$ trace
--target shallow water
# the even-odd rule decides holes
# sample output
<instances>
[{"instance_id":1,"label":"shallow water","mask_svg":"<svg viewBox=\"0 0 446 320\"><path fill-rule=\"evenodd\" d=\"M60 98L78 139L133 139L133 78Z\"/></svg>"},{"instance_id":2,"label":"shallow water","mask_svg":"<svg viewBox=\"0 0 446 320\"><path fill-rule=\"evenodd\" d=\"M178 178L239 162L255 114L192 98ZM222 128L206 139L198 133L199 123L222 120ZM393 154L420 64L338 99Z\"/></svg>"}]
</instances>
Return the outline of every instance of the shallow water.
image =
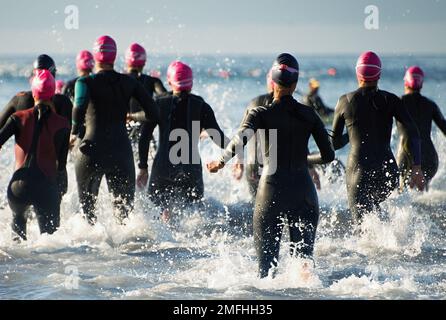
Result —
<instances>
[{"instance_id":1,"label":"shallow water","mask_svg":"<svg viewBox=\"0 0 446 320\"><path fill-rule=\"evenodd\" d=\"M256 278L257 265L250 228L251 214L247 184L233 181L229 168L216 176L205 173L206 209L184 211L173 229L158 221L158 211L150 205L144 192L138 191L136 208L127 226L118 226L113 218L109 195L103 184L98 205L99 223L94 227L89 226L80 216L72 161L68 165L70 184L62 205L62 228L52 236L40 236L35 220L29 223L29 241L18 245L12 242L10 229L11 213L5 198L5 191L13 169L12 140L0 151L0 299L282 299L324 299L353 298L376 299L446 299L446 216L446 194L443 190L446 184L445 157L446 143L442 134L435 129L433 135L440 157L440 169L428 193L394 194L383 206L386 217L369 216L365 218L361 235L352 235L346 201L345 182L341 179L331 184L327 176L322 177L323 190L319 194L322 210L315 250L315 269L307 280L298 271L303 262L287 256L287 236L282 246L278 276L274 279L261 279ZM196 70L195 92L203 96L215 110L218 120L228 135L234 133L249 99L264 92L264 75L272 57L184 57ZM301 57L302 87L311 75L319 77L323 85L321 94L329 105L334 106L339 95L354 89L354 57ZM417 62L425 67L428 79L425 86L426 95L436 100L445 113L446 99L444 95L446 57L386 57L381 88L401 94L404 66ZM4 105L15 92L27 88L27 69L32 57L0 57L0 105ZM220 151L206 140L200 147L204 162L217 157ZM69 57L58 57L61 78L70 78L73 73ZM153 57L153 69L166 64L173 57ZM339 69L335 78L325 75L330 66ZM217 76L220 70L229 71L232 75L228 80ZM344 162L348 149L337 154Z\"/></svg>"}]
</instances>

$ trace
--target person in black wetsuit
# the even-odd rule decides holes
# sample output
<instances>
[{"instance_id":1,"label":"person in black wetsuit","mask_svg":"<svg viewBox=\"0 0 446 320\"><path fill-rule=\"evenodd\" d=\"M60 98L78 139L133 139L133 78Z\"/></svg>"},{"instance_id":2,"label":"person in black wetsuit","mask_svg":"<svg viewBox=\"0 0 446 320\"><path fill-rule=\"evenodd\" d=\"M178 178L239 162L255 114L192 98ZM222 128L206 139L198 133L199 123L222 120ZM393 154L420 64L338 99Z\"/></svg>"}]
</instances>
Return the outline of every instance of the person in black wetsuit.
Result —
<instances>
[{"instance_id":1,"label":"person in black wetsuit","mask_svg":"<svg viewBox=\"0 0 446 320\"><path fill-rule=\"evenodd\" d=\"M60 220L60 203L61 195L66 192L65 180L58 178L64 175L67 160L69 136L69 123L66 119L56 114L52 99L55 92L55 79L48 70L35 70L32 85L32 93L35 100L35 108L15 112L0 130L0 148L11 136L15 135L16 141L15 153L16 157L16 169L7 190L8 201L13 214L12 229L16 235L15 240L26 239L27 210L30 206L34 206L41 233L53 234L59 226Z\"/></svg>"},{"instance_id":2,"label":"person in black wetsuit","mask_svg":"<svg viewBox=\"0 0 446 320\"><path fill-rule=\"evenodd\" d=\"M4 126L11 115L18 111L30 109L34 107L34 101L31 90L24 92L20 92L13 97L4 108L1 112L0 117L0 129ZM65 96L60 94L56 94L53 98L53 102L55 106L57 114L59 114L67 119L71 125L72 105L70 100ZM39 56L36 60L33 65L35 70L47 70L52 73L53 77L56 77L56 66L53 59L47 55L44 54Z\"/></svg>"},{"instance_id":3,"label":"person in black wetsuit","mask_svg":"<svg viewBox=\"0 0 446 320\"><path fill-rule=\"evenodd\" d=\"M137 43L133 43L128 49L126 53L125 59L127 67L127 74L136 79L142 84L152 98L156 96L162 96L167 95L167 91L164 86L161 80L143 73L143 70L147 61L147 55L145 49ZM154 128L151 127L151 123L147 122L142 123L130 121L127 125L129 136L132 142L137 143L140 139L141 131L148 132L153 132ZM131 113L136 113L142 110L138 103L135 99L131 99L130 104L130 109ZM154 143L153 136L150 140Z\"/></svg>"},{"instance_id":4,"label":"person in black wetsuit","mask_svg":"<svg viewBox=\"0 0 446 320\"><path fill-rule=\"evenodd\" d=\"M393 118L397 119L401 124L401 129L407 134L413 151L412 159L413 167L411 186L416 185L419 189L423 189L423 182L420 164L420 141L418 131L415 124L397 96L388 92L379 90L377 86L381 71L381 62L378 56L372 52L366 52L359 57L356 69L360 89L342 96L338 101L333 122L333 144L337 150L350 142L351 147L346 172L347 188L349 207L356 224L360 224L364 214L379 209L380 203L384 201L398 185L398 168L390 146ZM345 125L349 136L343 134Z\"/></svg>"},{"instance_id":5,"label":"person in black wetsuit","mask_svg":"<svg viewBox=\"0 0 446 320\"><path fill-rule=\"evenodd\" d=\"M431 139L432 121L436 124L442 132L446 135L446 120L439 108L434 102L421 95L424 79L424 73L421 68L414 66L408 69L405 76L405 94L402 98L403 105L415 122L419 131L421 140L421 166L426 182L426 190L428 189L429 183L435 175L438 169L438 155L434 145ZM412 165L412 153L410 149L410 138L400 122L396 122L400 136L400 141L398 151L397 161L400 169L400 186L401 190L405 188L409 181Z\"/></svg>"},{"instance_id":6,"label":"person in black wetsuit","mask_svg":"<svg viewBox=\"0 0 446 320\"><path fill-rule=\"evenodd\" d=\"M77 80L81 77L86 77L93 73L94 65L94 57L90 52L86 50L81 50L76 57L76 67L78 76L71 80L66 83L63 89L62 93L66 96L74 103L75 91L75 85Z\"/></svg>"},{"instance_id":7,"label":"person in black wetsuit","mask_svg":"<svg viewBox=\"0 0 446 320\"><path fill-rule=\"evenodd\" d=\"M115 41L107 36L102 36L95 42L94 53L98 73L77 80L75 90L75 106L73 110L73 124L72 135L75 140L81 127L85 123L86 133L79 145L79 152L75 162L75 169L81 206L84 214L90 224L96 223L95 205L102 177L105 175L109 189L114 195L115 218L123 225L133 207L135 188L135 170L133 153L126 129L126 122L131 97L137 99L143 111L132 116L139 121L151 120L156 121L157 117L157 111L152 99L142 85L136 80L126 75L118 73L113 69L117 50Z\"/></svg>"},{"instance_id":8,"label":"person in black wetsuit","mask_svg":"<svg viewBox=\"0 0 446 320\"><path fill-rule=\"evenodd\" d=\"M157 98L157 104L159 111L159 121L151 124L152 129L158 124L160 132L159 146L153 163L148 190L151 201L162 209L162 217L165 222L169 220L173 210L198 202L203 198L204 189L201 159L198 150L198 144L200 137L200 133L206 130L213 141L223 149L229 141L224 135L217 122L212 108L200 97L190 93L193 85L193 75L190 67L179 61L175 61L168 67L168 81L174 90L173 95ZM149 143L151 132L142 132L139 148L139 154L140 160L139 164L140 172L138 176L138 184L141 188L146 185L148 180L147 159Z\"/></svg>"},{"instance_id":9,"label":"person in black wetsuit","mask_svg":"<svg viewBox=\"0 0 446 320\"><path fill-rule=\"evenodd\" d=\"M315 111L319 114L321 118L326 119L331 116L334 112L334 110L326 106L320 96L319 97L320 82L313 78L309 80L309 90L310 90L308 94L304 96L303 101L304 104L309 106L315 109Z\"/></svg>"},{"instance_id":10,"label":"person in black wetsuit","mask_svg":"<svg viewBox=\"0 0 446 320\"><path fill-rule=\"evenodd\" d=\"M292 97L297 85L299 73L299 66L297 61L292 55L284 53L278 56L274 65L272 75L274 83L274 102L268 107L261 106L251 109L238 133L232 140L220 160L212 162L207 165L210 172L216 172L224 166L258 130L267 130L261 142L264 146L264 166L255 202L254 223L254 235L255 245L259 262L259 273L262 278L268 276L270 269L277 266L282 233L284 225L288 226L292 244L291 249L291 255L311 259L313 250L319 215L318 195L308 169L308 164L321 164L333 161L335 154L324 125L317 113L310 107L300 104ZM313 136L321 153L308 155L309 136ZM271 136L275 131L277 140ZM287 217L287 224L282 220Z\"/></svg>"}]
</instances>

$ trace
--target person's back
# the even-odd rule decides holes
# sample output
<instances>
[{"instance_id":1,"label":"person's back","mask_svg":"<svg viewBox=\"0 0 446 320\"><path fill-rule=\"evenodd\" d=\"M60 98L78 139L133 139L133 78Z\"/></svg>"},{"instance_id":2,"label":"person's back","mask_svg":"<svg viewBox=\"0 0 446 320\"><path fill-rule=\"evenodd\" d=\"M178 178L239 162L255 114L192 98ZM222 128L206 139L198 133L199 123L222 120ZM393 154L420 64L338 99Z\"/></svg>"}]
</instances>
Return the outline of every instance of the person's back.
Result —
<instances>
[{"instance_id":1,"label":"person's back","mask_svg":"<svg viewBox=\"0 0 446 320\"><path fill-rule=\"evenodd\" d=\"M402 103L405 109L414 121L419 131L421 143L421 165L426 182L426 190L430 182L435 175L438 169L439 161L438 155L431 137L432 125L433 121L445 135L446 133L446 120L439 108L435 103L421 94L424 80L424 72L417 66L413 66L407 69L405 77L405 94L402 98ZM412 164L411 159L412 152L410 142L410 138L400 122L396 122L400 136L397 161L400 169L400 185L401 191L407 185L410 169Z\"/></svg>"},{"instance_id":2,"label":"person's back","mask_svg":"<svg viewBox=\"0 0 446 320\"><path fill-rule=\"evenodd\" d=\"M396 95L380 90L375 87L361 88L340 98L336 112L338 117L342 115L348 130L349 138L351 149L349 156L349 165L354 165L357 163L368 168L380 167L383 161L391 160L393 156L390 144L394 116L398 116L398 112L402 107L400 100Z\"/></svg>"}]
</instances>

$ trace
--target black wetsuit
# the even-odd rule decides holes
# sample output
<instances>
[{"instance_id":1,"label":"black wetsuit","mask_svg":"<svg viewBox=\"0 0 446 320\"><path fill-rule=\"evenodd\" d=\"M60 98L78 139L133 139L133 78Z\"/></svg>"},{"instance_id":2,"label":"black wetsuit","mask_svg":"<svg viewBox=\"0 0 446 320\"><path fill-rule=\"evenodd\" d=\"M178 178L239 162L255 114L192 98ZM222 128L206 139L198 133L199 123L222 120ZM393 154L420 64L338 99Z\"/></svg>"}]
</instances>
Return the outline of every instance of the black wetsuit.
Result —
<instances>
[{"instance_id":1,"label":"black wetsuit","mask_svg":"<svg viewBox=\"0 0 446 320\"><path fill-rule=\"evenodd\" d=\"M246 177L251 195L255 198L261 174L261 168L263 164L261 157L261 152L259 138L257 135L252 138L248 144L247 149L247 163L245 167ZM245 112L244 118L241 124L243 124L249 114L250 110L256 107L261 106L267 106L271 104L273 100L273 93L269 93L267 94L261 95L251 100Z\"/></svg>"},{"instance_id":2,"label":"black wetsuit","mask_svg":"<svg viewBox=\"0 0 446 320\"><path fill-rule=\"evenodd\" d=\"M74 103L75 93L75 87L76 81L80 78L78 77L68 81L64 86L62 92L62 94L66 96Z\"/></svg>"},{"instance_id":3,"label":"black wetsuit","mask_svg":"<svg viewBox=\"0 0 446 320\"><path fill-rule=\"evenodd\" d=\"M326 106L320 97L318 93L319 92L311 92L304 96L303 101L304 104L311 107L315 109L315 110L320 116L324 118L328 117L334 113L334 110Z\"/></svg>"},{"instance_id":4,"label":"black wetsuit","mask_svg":"<svg viewBox=\"0 0 446 320\"><path fill-rule=\"evenodd\" d=\"M157 78L144 74L140 73L136 70L132 70L128 75L138 80L144 87L152 98L157 97L163 96L167 95L167 91L164 86L161 80ZM151 123L147 122L141 123L133 123L127 124L127 128L130 139L135 144L139 143L141 134L142 131L147 132L152 132L152 135L150 139L154 142L153 137L153 132L154 128L152 128ZM130 109L132 113L140 112L142 110L137 100L131 98L130 105Z\"/></svg>"},{"instance_id":5,"label":"black wetsuit","mask_svg":"<svg viewBox=\"0 0 446 320\"><path fill-rule=\"evenodd\" d=\"M133 207L135 188L135 173L133 153L126 129L126 116L129 111L129 104L132 97L138 100L144 112L142 112L143 118L156 121L157 117L157 111L152 99L142 85L137 81L126 75L120 74L114 71L101 71L96 74L81 78L76 83L75 106L73 110L73 134L78 136L81 125L85 122L86 132L79 146L79 154L76 160L75 168L81 205L84 213L91 224L97 220L94 211L101 179L105 175L109 189L114 197L115 215L120 222L127 217L129 212Z\"/></svg>"},{"instance_id":6,"label":"black wetsuit","mask_svg":"<svg viewBox=\"0 0 446 320\"><path fill-rule=\"evenodd\" d=\"M438 155L431 139L432 122L434 121L441 131L446 135L446 120L437 105L432 101L418 93L403 95L402 100L403 104L416 124L420 134L421 144L421 166L428 186L429 183L435 175L438 169ZM400 169L401 177L400 183L402 187L407 184L412 166L412 157L409 142L410 138L403 129L402 124L397 121L398 130L400 134L400 141L398 151L397 161Z\"/></svg>"},{"instance_id":7,"label":"black wetsuit","mask_svg":"<svg viewBox=\"0 0 446 320\"><path fill-rule=\"evenodd\" d=\"M261 142L264 146L264 166L256 198L254 217L254 237L256 249L259 260L260 277L266 277L272 266L276 266L279 255L280 244L284 223L283 219L287 217L291 241L291 254L308 258L312 256L319 214L318 196L313 182L309 174L308 165L327 163L332 161L335 155L328 135L320 118L312 108L300 104L290 96L285 96L278 102L273 102L269 107L259 107L251 109L237 135L232 139L223 156L221 161L226 162L233 156L240 146L245 144L260 129L266 130L266 134L262 137ZM321 153L308 155L308 144L310 136L314 137ZM273 129L277 129L277 141L271 140L271 134Z\"/></svg>"},{"instance_id":8,"label":"black wetsuit","mask_svg":"<svg viewBox=\"0 0 446 320\"><path fill-rule=\"evenodd\" d=\"M41 233L47 233L51 234L57 230L60 220L60 204L61 196L67 191L66 178L66 165L68 150L70 130L68 120L50 111L48 106L40 106L35 108L14 113L0 131L0 147L14 134L16 138L16 170L8 187L8 199L13 215L12 229L17 235L26 240L26 228L27 218L26 213L29 207L34 206Z\"/></svg>"},{"instance_id":9,"label":"black wetsuit","mask_svg":"<svg viewBox=\"0 0 446 320\"><path fill-rule=\"evenodd\" d=\"M207 130L212 140L223 149L229 141L224 135L217 122L212 108L200 97L192 94L183 93L179 96L173 95L157 99L157 106L159 110L159 121L149 124L152 129L158 124L159 130L159 146L153 163L148 190L152 202L163 209L187 205L198 201L202 199L204 191L202 167L198 146L201 131ZM148 166L147 162L149 143L152 132L143 130L139 146L139 168L145 170ZM182 130L188 136L180 137L174 136L170 142L169 137L176 128ZM173 149L180 142L186 142L190 142L185 145L186 150L184 154L180 153L185 149L179 150ZM176 161L171 162L170 152L181 157ZM192 122L196 124L195 129ZM211 129L215 131L212 134Z\"/></svg>"},{"instance_id":10,"label":"black wetsuit","mask_svg":"<svg viewBox=\"0 0 446 320\"><path fill-rule=\"evenodd\" d=\"M22 92L19 93L11 99L1 112L0 117L0 129L4 126L11 115L18 111L25 110L29 109L34 107L34 101L31 90L30 91ZM53 98L53 102L55 106L57 114L67 119L71 126L72 110L73 105L70 100L65 96L60 94L56 94Z\"/></svg>"},{"instance_id":11,"label":"black wetsuit","mask_svg":"<svg viewBox=\"0 0 446 320\"><path fill-rule=\"evenodd\" d=\"M415 164L420 164L420 144L418 131L415 124L397 96L388 92L380 90L375 87L369 87L359 89L341 97L336 108L333 124L333 143L336 149L340 149L349 142L351 146L346 172L348 200L350 209L356 222L360 223L364 213L370 212L379 208L380 203L384 201L398 185L398 167L390 146L393 121L393 117L400 121L413 146ZM346 125L348 136L342 134Z\"/></svg>"}]
</instances>

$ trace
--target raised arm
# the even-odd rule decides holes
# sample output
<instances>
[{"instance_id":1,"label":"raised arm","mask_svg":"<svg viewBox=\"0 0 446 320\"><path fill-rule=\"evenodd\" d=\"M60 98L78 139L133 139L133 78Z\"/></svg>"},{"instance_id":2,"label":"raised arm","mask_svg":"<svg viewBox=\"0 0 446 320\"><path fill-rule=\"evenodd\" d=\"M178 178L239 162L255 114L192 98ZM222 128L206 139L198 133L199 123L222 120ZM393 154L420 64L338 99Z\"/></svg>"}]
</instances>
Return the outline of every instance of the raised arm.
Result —
<instances>
[{"instance_id":1,"label":"raised arm","mask_svg":"<svg viewBox=\"0 0 446 320\"><path fill-rule=\"evenodd\" d=\"M330 141L329 136L327 132L321 119L315 114L315 123L313 127L312 134L317 145L321 153L319 153L308 155L307 159L309 164L311 165L328 163L334 160L335 156L335 152L334 152L332 144Z\"/></svg>"},{"instance_id":2,"label":"raised arm","mask_svg":"<svg viewBox=\"0 0 446 320\"><path fill-rule=\"evenodd\" d=\"M75 95L73 111L72 116L72 134L78 136L81 132L82 127L85 121L85 117L89 102L90 98L89 91L86 81L86 78L80 78L76 81L75 88Z\"/></svg>"},{"instance_id":3,"label":"raised arm","mask_svg":"<svg viewBox=\"0 0 446 320\"><path fill-rule=\"evenodd\" d=\"M434 103L433 116L433 120L440 130L446 135L446 120L443 115L441 111L437 105L435 104Z\"/></svg>"},{"instance_id":4,"label":"raised arm","mask_svg":"<svg viewBox=\"0 0 446 320\"><path fill-rule=\"evenodd\" d=\"M344 112L347 102L348 104L347 98L344 96L339 99L336 107L333 121L332 134L332 141L334 149L338 150L342 148L349 143L349 139L348 134L344 134L345 123Z\"/></svg>"}]
</instances>

